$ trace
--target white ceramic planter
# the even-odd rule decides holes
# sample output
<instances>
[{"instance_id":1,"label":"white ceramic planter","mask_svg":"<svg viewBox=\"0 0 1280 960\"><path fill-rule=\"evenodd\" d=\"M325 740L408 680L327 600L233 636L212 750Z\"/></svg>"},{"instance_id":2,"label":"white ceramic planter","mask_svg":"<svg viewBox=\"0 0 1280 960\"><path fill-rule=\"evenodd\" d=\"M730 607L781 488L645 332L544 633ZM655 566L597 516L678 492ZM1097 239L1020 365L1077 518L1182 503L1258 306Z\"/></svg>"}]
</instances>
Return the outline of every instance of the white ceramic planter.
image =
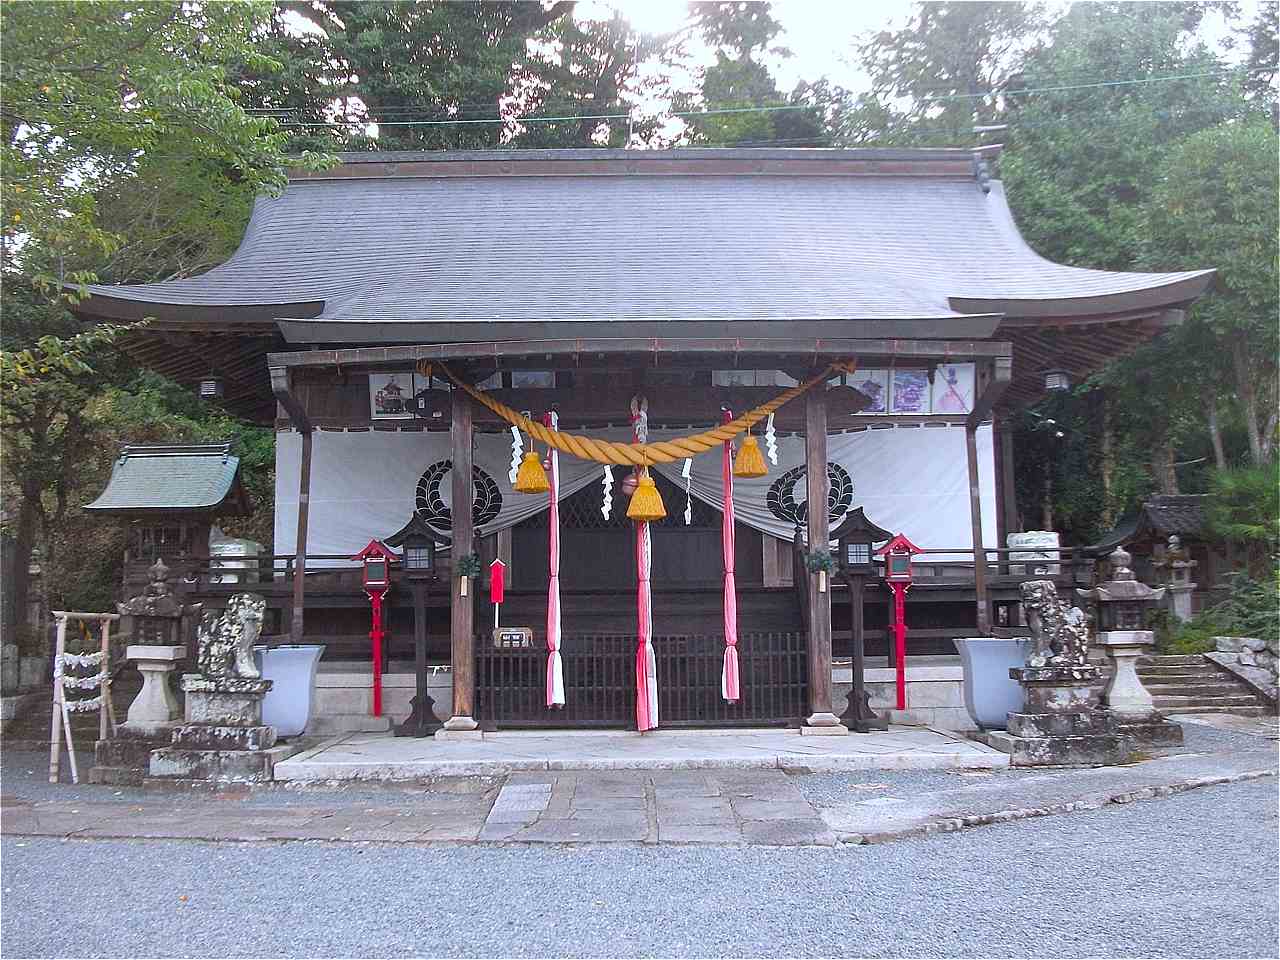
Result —
<instances>
[{"instance_id":1,"label":"white ceramic planter","mask_svg":"<svg viewBox=\"0 0 1280 960\"><path fill-rule=\"evenodd\" d=\"M304 732L310 719L314 697L315 679L318 663L325 647L321 645L284 645L276 647L255 646L255 660L263 678L273 682L263 701L263 723L275 727L279 737L297 736Z\"/></svg>"},{"instance_id":2,"label":"white ceramic planter","mask_svg":"<svg viewBox=\"0 0 1280 960\"><path fill-rule=\"evenodd\" d=\"M1022 711L1024 704L1023 690L1019 683L1008 675L1010 668L1023 666L1027 652L1032 642L1030 638L963 638L954 640L961 656L964 670L963 686L965 707L979 729L1004 729L1007 725L1007 713Z\"/></svg>"}]
</instances>

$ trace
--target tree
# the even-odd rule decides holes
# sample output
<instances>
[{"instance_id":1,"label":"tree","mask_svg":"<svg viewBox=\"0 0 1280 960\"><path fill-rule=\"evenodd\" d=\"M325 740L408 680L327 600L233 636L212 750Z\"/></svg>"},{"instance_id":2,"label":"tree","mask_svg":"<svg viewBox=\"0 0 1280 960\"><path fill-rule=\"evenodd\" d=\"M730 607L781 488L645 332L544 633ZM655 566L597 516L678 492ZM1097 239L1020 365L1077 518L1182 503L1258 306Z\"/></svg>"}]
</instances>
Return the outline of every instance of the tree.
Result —
<instances>
[{"instance_id":1,"label":"tree","mask_svg":"<svg viewBox=\"0 0 1280 960\"><path fill-rule=\"evenodd\" d=\"M92 464L98 424L89 407L96 388L97 368L111 362L110 346L123 328L105 324L67 338L45 335L28 348L0 351L0 437L6 481L17 491L19 505L15 536L14 563L20 571L27 568L37 532L44 546L46 562L57 562L54 531L65 518L83 471ZM19 596L14 599L18 610L25 609L26 579L18 576ZM48 306L50 313L61 308Z\"/></svg>"},{"instance_id":2,"label":"tree","mask_svg":"<svg viewBox=\"0 0 1280 960\"><path fill-rule=\"evenodd\" d=\"M254 47L253 34L264 22L268 8L261 3L98 0L76 4L73 17L65 4L41 1L0 5L6 55L0 66L0 119L3 123L3 161L7 187L0 202L0 264L6 273L18 269L43 283L86 280L89 274L66 272L65 259L108 255L120 246L121 237L98 220L98 197L137 186L138 174L154 151L217 165L250 197L263 190L277 190L284 184L284 138L271 119L249 115L228 78L233 65L246 63L265 71L273 64Z\"/></svg>"},{"instance_id":3,"label":"tree","mask_svg":"<svg viewBox=\"0 0 1280 960\"><path fill-rule=\"evenodd\" d=\"M903 29L878 31L860 40L856 56L871 78L872 90L848 103L839 124L846 142L863 142L873 133L882 141L898 145L956 145L974 142L973 126L997 120L1002 106L1001 92L1017 80L1023 52L1035 42L1046 28L1047 16L1039 3L953 2L916 3L909 23Z\"/></svg>"},{"instance_id":4,"label":"tree","mask_svg":"<svg viewBox=\"0 0 1280 960\"><path fill-rule=\"evenodd\" d=\"M690 143L720 145L777 143L789 146L815 146L827 141L819 103L827 88L803 85L790 97L783 96L762 57L767 54L791 56L785 48L769 46L782 29L767 3L729 2L698 2L690 4L691 28L714 53L715 62L699 72L697 93L677 97L678 110L726 110L735 112L685 117L687 139ZM756 105L775 109L752 110Z\"/></svg>"},{"instance_id":5,"label":"tree","mask_svg":"<svg viewBox=\"0 0 1280 960\"><path fill-rule=\"evenodd\" d=\"M1144 206L1145 248L1141 261L1152 268L1172 270L1211 265L1218 270L1213 292L1194 308L1194 323L1201 326L1219 355L1225 354L1235 388L1233 399L1247 430L1250 461L1258 467L1274 459L1277 428L1277 353L1280 349L1276 318L1280 313L1276 248L1280 232L1276 204L1272 202L1280 172L1277 160L1280 140L1268 118L1260 117L1250 120L1232 120L1191 135L1169 151L1158 168L1148 203Z\"/></svg>"},{"instance_id":6,"label":"tree","mask_svg":"<svg viewBox=\"0 0 1280 960\"><path fill-rule=\"evenodd\" d=\"M517 65L527 60L527 43L547 27L569 21L574 2L511 2L453 3L437 0L406 4L395 0L317 0L281 3L281 8L309 20L317 33L298 36L274 35L275 48L285 54L290 83L282 93L269 76L254 84L255 103L297 112L298 122L316 123L318 116L337 119L337 125L327 128L288 128L314 136L323 130L336 147L375 147L385 150L472 149L501 146L504 141L504 124L472 121L519 114L519 90L513 84ZM376 144L362 133L368 123L378 124Z\"/></svg>"}]
</instances>

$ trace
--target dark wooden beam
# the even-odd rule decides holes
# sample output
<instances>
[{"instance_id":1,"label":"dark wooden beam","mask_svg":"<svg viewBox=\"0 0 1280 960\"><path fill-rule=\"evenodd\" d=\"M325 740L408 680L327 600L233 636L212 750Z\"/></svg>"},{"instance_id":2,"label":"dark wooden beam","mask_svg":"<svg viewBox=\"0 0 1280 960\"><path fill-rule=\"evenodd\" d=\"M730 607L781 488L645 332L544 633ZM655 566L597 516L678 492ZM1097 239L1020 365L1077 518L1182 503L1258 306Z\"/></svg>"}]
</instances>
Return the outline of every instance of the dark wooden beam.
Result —
<instances>
[{"instance_id":1,"label":"dark wooden beam","mask_svg":"<svg viewBox=\"0 0 1280 960\"><path fill-rule=\"evenodd\" d=\"M1013 364L1012 357L997 357L991 364L978 364L974 406L967 418L967 425L975 427L990 416L992 410L1011 384Z\"/></svg>"},{"instance_id":2,"label":"dark wooden beam","mask_svg":"<svg viewBox=\"0 0 1280 960\"><path fill-rule=\"evenodd\" d=\"M294 426L298 429L300 433L307 434L311 432L312 425L307 412L292 391L288 368L284 366L271 365L270 374L272 393L284 408Z\"/></svg>"},{"instance_id":3,"label":"dark wooden beam","mask_svg":"<svg viewBox=\"0 0 1280 960\"><path fill-rule=\"evenodd\" d=\"M460 560L474 551L474 533L472 512L473 426L471 401L458 393L451 405L452 468L451 473L451 557L454 570L451 581L451 667L453 686L452 716L444 725L447 731L467 732L477 730L474 705L475 688L474 665L474 590L479 588L480 579L475 577L466 597L460 595L460 579L456 572Z\"/></svg>"},{"instance_id":4,"label":"dark wooden beam","mask_svg":"<svg viewBox=\"0 0 1280 960\"><path fill-rule=\"evenodd\" d=\"M858 359L861 366L874 366L873 361L907 358L955 361L1013 356L1013 345L1004 341L787 338L584 338L572 339L437 344L331 349L270 353L267 358L269 367L310 367L399 364L408 367L420 360L456 361L494 361L509 357L544 357L595 354L599 356L627 354L655 357L681 358L694 354L770 358L781 356L809 359L810 363L849 357Z\"/></svg>"},{"instance_id":5,"label":"dark wooden beam","mask_svg":"<svg viewBox=\"0 0 1280 960\"><path fill-rule=\"evenodd\" d=\"M807 596L809 607L809 638L808 642L810 715L806 720L806 728L846 731L832 711L831 682L832 657L830 576L799 570L794 575L810 577ZM806 392L806 465L808 548L810 552L829 550L829 530L827 456L827 412L824 389L820 386ZM820 581L825 579L827 590L820 590Z\"/></svg>"}]
</instances>

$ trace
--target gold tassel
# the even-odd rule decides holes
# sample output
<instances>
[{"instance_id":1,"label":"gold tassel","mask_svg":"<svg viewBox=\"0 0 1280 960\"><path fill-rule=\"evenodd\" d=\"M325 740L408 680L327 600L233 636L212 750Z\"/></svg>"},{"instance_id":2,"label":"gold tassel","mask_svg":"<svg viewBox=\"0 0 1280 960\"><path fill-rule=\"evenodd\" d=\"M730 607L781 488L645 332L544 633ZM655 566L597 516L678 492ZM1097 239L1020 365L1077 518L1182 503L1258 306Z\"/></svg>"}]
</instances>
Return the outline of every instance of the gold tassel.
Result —
<instances>
[{"instance_id":1,"label":"gold tassel","mask_svg":"<svg viewBox=\"0 0 1280 960\"><path fill-rule=\"evenodd\" d=\"M654 521L662 519L667 515L660 493L657 489L654 481L646 469L639 479L635 492L632 496L626 515L633 520L643 522Z\"/></svg>"},{"instance_id":2,"label":"gold tassel","mask_svg":"<svg viewBox=\"0 0 1280 960\"><path fill-rule=\"evenodd\" d=\"M519 467L514 488L515 492L533 494L549 492L549 482L540 457L534 450L525 453Z\"/></svg>"},{"instance_id":3,"label":"gold tassel","mask_svg":"<svg viewBox=\"0 0 1280 960\"><path fill-rule=\"evenodd\" d=\"M735 477L748 478L756 478L766 476L768 472L762 453L755 437L748 433L743 440L742 444L735 461L732 472Z\"/></svg>"}]
</instances>

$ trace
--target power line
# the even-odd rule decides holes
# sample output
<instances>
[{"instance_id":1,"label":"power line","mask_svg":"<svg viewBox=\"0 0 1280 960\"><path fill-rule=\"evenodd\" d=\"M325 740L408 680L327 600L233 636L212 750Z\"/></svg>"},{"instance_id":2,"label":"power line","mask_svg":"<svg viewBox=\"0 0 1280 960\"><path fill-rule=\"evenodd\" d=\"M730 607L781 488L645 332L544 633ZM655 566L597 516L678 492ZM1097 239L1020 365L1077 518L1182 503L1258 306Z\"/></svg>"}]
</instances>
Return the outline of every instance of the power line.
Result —
<instances>
[{"instance_id":1,"label":"power line","mask_svg":"<svg viewBox=\"0 0 1280 960\"><path fill-rule=\"evenodd\" d=\"M596 114L550 116L551 117L525 116L412 120L380 120L367 118L326 122L280 122L281 128L331 128L349 125L404 127L556 122L574 122L592 120L634 120L633 113L602 113ZM1267 67L1244 71L1228 70L1218 72L1106 81L968 94L953 94L922 97L923 103L952 99L979 99L991 96L1019 96L1042 93L1215 78L1254 72L1266 72ZM822 106L814 104L767 104L738 107L682 111L665 111L652 117L657 121L668 117L691 118L802 110L819 110ZM391 116L404 114L386 113Z\"/></svg>"}]
</instances>

